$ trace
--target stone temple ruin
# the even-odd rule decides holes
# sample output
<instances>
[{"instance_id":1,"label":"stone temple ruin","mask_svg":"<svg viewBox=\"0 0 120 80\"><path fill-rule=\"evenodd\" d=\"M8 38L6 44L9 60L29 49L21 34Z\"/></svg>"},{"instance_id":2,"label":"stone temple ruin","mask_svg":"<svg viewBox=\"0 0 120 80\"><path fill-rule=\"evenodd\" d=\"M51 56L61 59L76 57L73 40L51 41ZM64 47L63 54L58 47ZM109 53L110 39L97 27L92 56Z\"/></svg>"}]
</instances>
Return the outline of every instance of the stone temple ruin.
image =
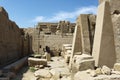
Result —
<instances>
[{"instance_id":1,"label":"stone temple ruin","mask_svg":"<svg viewBox=\"0 0 120 80\"><path fill-rule=\"evenodd\" d=\"M120 0L99 0L99 4L98 8L97 15L89 14L81 14L77 17L76 22L77 23L72 23L68 21L60 21L55 23L47 22L40 22L33 28L29 28L25 29L23 28L19 28L17 24L9 19L8 14L3 7L0 7L0 37L1 35L0 42L0 80L120 80Z\"/></svg>"}]
</instances>

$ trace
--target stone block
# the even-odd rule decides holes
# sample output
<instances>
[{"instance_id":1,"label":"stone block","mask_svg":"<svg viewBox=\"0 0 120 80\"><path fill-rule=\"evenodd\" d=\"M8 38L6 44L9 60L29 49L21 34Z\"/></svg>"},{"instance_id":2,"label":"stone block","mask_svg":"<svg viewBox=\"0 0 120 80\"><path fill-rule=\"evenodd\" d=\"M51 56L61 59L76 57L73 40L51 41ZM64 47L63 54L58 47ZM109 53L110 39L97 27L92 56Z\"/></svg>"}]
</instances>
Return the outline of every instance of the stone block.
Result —
<instances>
[{"instance_id":1,"label":"stone block","mask_svg":"<svg viewBox=\"0 0 120 80\"><path fill-rule=\"evenodd\" d=\"M116 71L120 71L120 63L115 63L114 66L113 70L114 69Z\"/></svg>"},{"instance_id":2,"label":"stone block","mask_svg":"<svg viewBox=\"0 0 120 80\"><path fill-rule=\"evenodd\" d=\"M111 69L109 67L105 66L103 66L101 70L103 74L107 75L111 75Z\"/></svg>"},{"instance_id":3,"label":"stone block","mask_svg":"<svg viewBox=\"0 0 120 80\"><path fill-rule=\"evenodd\" d=\"M94 69L94 67L95 61L92 59L88 60L83 60L76 63L75 64L77 70L80 71L86 70L89 69Z\"/></svg>"},{"instance_id":4,"label":"stone block","mask_svg":"<svg viewBox=\"0 0 120 80\"><path fill-rule=\"evenodd\" d=\"M98 67L105 65L111 68L112 68L114 64L116 61L115 47L114 42L114 36L112 22L111 18L110 9L109 2L103 2L103 3L99 5L97 14L96 27L94 39L93 50L92 49L92 54L95 60L95 66Z\"/></svg>"},{"instance_id":5,"label":"stone block","mask_svg":"<svg viewBox=\"0 0 120 80\"><path fill-rule=\"evenodd\" d=\"M75 55L74 58L73 66L74 64L73 68L74 67L79 71L81 71L89 69L94 69L95 62L92 56L85 54L81 54L83 55Z\"/></svg>"},{"instance_id":6,"label":"stone block","mask_svg":"<svg viewBox=\"0 0 120 80\"><path fill-rule=\"evenodd\" d=\"M36 65L42 65L47 66L47 60L45 59L33 58L28 58L28 64L29 66L33 66L34 67Z\"/></svg>"}]
</instances>

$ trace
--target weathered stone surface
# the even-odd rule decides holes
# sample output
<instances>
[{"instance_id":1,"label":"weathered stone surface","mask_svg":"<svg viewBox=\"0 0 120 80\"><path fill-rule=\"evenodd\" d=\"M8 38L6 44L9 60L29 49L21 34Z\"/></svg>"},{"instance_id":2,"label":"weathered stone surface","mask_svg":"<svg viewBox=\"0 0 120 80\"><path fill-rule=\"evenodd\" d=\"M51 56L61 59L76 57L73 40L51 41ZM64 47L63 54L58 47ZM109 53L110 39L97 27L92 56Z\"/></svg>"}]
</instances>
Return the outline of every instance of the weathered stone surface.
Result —
<instances>
[{"instance_id":1,"label":"weathered stone surface","mask_svg":"<svg viewBox=\"0 0 120 80\"><path fill-rule=\"evenodd\" d=\"M72 44L72 54L74 54L76 52L81 52L82 51L81 40L81 38L80 27L81 26L77 25L76 24L75 31ZM79 34L78 35L78 33L79 33Z\"/></svg>"},{"instance_id":2,"label":"weathered stone surface","mask_svg":"<svg viewBox=\"0 0 120 80\"><path fill-rule=\"evenodd\" d=\"M56 69L51 69L52 74L55 73L59 73L61 77L65 76L69 76L70 74L70 73L68 68L54 68Z\"/></svg>"},{"instance_id":3,"label":"weathered stone surface","mask_svg":"<svg viewBox=\"0 0 120 80\"><path fill-rule=\"evenodd\" d=\"M111 18L110 11L110 7L108 2L103 2L100 6L99 4L97 16L96 27L94 41L93 50L92 54L95 60L95 66L101 66L106 65L111 68L112 66L113 68L113 66L116 61L115 48L114 43L114 39L113 28Z\"/></svg>"},{"instance_id":4,"label":"weathered stone surface","mask_svg":"<svg viewBox=\"0 0 120 80\"><path fill-rule=\"evenodd\" d=\"M120 0L99 0L99 2L100 4L106 1L108 1L110 4L111 10L111 14L119 14L120 12L120 7L119 3L120 5Z\"/></svg>"},{"instance_id":5,"label":"weathered stone surface","mask_svg":"<svg viewBox=\"0 0 120 80\"><path fill-rule=\"evenodd\" d=\"M77 52L81 52L82 50L81 39L80 26L78 25L76 25L74 34L73 38L72 47L72 53L71 53L69 67L71 68L72 63L71 63L73 59L73 57L75 54L73 53ZM78 33L79 33L79 34L78 35Z\"/></svg>"},{"instance_id":6,"label":"weathered stone surface","mask_svg":"<svg viewBox=\"0 0 120 80\"><path fill-rule=\"evenodd\" d=\"M87 74L86 71L80 71L76 73L74 77L74 80L120 80L120 75L113 74L111 75L99 75L95 77L90 76L90 74Z\"/></svg>"},{"instance_id":7,"label":"weathered stone surface","mask_svg":"<svg viewBox=\"0 0 120 80\"><path fill-rule=\"evenodd\" d=\"M50 72L52 75L52 76L51 80L58 80L60 77L60 73L57 71L53 69L51 69Z\"/></svg>"},{"instance_id":8,"label":"weathered stone surface","mask_svg":"<svg viewBox=\"0 0 120 80\"><path fill-rule=\"evenodd\" d=\"M115 43L116 57L117 60L116 61L118 64L120 61L120 43L119 45L120 41L120 14L118 15L114 14L113 16L112 14L112 20L114 28L114 35Z\"/></svg>"},{"instance_id":9,"label":"weathered stone surface","mask_svg":"<svg viewBox=\"0 0 120 80\"><path fill-rule=\"evenodd\" d=\"M101 75L102 73L101 68L97 68L95 71L95 72L97 75Z\"/></svg>"},{"instance_id":10,"label":"weathered stone surface","mask_svg":"<svg viewBox=\"0 0 120 80\"><path fill-rule=\"evenodd\" d=\"M16 24L16 23L10 20L8 16L8 14L3 7L0 7L0 38L1 36L0 41L0 54L1 52L0 57L0 67L6 64L14 61L20 58L22 54L21 53L21 42L20 44L21 40L21 33L19 28Z\"/></svg>"},{"instance_id":11,"label":"weathered stone surface","mask_svg":"<svg viewBox=\"0 0 120 80\"><path fill-rule=\"evenodd\" d=\"M94 36L95 26L96 16L94 15L82 14L77 18L75 31L73 40L72 53L70 58L70 62L69 67L73 64L71 64L73 56L78 52L81 52L81 54L85 53L86 54L91 54L92 52L93 42Z\"/></svg>"},{"instance_id":12,"label":"weathered stone surface","mask_svg":"<svg viewBox=\"0 0 120 80\"><path fill-rule=\"evenodd\" d=\"M114 69L116 71L120 71L120 63L115 63L114 66L113 70Z\"/></svg>"},{"instance_id":13,"label":"weathered stone surface","mask_svg":"<svg viewBox=\"0 0 120 80\"><path fill-rule=\"evenodd\" d=\"M37 77L42 78L51 78L52 76L49 70L44 69L40 69L36 71L35 71L34 75Z\"/></svg>"},{"instance_id":14,"label":"weathered stone surface","mask_svg":"<svg viewBox=\"0 0 120 80\"><path fill-rule=\"evenodd\" d=\"M47 60L45 59L31 58L28 58L28 64L29 66L42 65L46 66L47 64Z\"/></svg>"},{"instance_id":15,"label":"weathered stone surface","mask_svg":"<svg viewBox=\"0 0 120 80\"><path fill-rule=\"evenodd\" d=\"M111 73L111 69L109 67L105 66L103 66L101 70L103 74L110 75Z\"/></svg>"},{"instance_id":16,"label":"weathered stone surface","mask_svg":"<svg viewBox=\"0 0 120 80\"><path fill-rule=\"evenodd\" d=\"M90 39L89 28L88 19L88 15L86 14L82 14L77 18L77 22L80 27L80 32L78 32L82 34L81 35L80 40L81 38L80 42L81 40L81 44L78 44L82 46L82 52L81 50L82 53L86 53L86 51L89 55L91 50L90 46L91 48L90 43ZM78 46L77 48L79 48ZM81 51L77 51L79 52Z\"/></svg>"},{"instance_id":17,"label":"weathered stone surface","mask_svg":"<svg viewBox=\"0 0 120 80\"><path fill-rule=\"evenodd\" d=\"M81 71L89 69L94 69L94 66L95 62L92 57L93 56L90 56L86 54L81 54L83 55L75 55L73 59L74 59L73 66L75 68L79 71Z\"/></svg>"},{"instance_id":18,"label":"weathered stone surface","mask_svg":"<svg viewBox=\"0 0 120 80\"><path fill-rule=\"evenodd\" d=\"M97 75L95 71L94 70L90 72L90 74L92 77L96 77Z\"/></svg>"},{"instance_id":19,"label":"weathered stone surface","mask_svg":"<svg viewBox=\"0 0 120 80\"><path fill-rule=\"evenodd\" d=\"M69 77L64 77L59 80L73 80Z\"/></svg>"},{"instance_id":20,"label":"weathered stone surface","mask_svg":"<svg viewBox=\"0 0 120 80\"><path fill-rule=\"evenodd\" d=\"M15 72L19 71L23 66L27 64L27 57L25 57L21 59L5 67L4 68L4 69L9 70L11 70Z\"/></svg>"}]
</instances>

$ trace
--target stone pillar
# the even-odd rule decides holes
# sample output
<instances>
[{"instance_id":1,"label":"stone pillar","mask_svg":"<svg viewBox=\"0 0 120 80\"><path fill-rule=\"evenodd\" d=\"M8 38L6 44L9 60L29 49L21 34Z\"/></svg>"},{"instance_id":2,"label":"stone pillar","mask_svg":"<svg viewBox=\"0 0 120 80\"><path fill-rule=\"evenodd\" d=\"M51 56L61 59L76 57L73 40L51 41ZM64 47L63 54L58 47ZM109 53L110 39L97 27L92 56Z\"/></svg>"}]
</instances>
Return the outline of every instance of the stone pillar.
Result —
<instances>
[{"instance_id":1,"label":"stone pillar","mask_svg":"<svg viewBox=\"0 0 120 80\"><path fill-rule=\"evenodd\" d=\"M96 25L95 35L94 37L93 50L92 54L95 60L95 66L98 66L96 67L106 65L111 68L112 68L114 64L116 61L115 49L114 40L113 28L112 23L111 17L110 10L109 2L104 1L106 2L101 3L98 8L97 18Z\"/></svg>"},{"instance_id":2,"label":"stone pillar","mask_svg":"<svg viewBox=\"0 0 120 80\"><path fill-rule=\"evenodd\" d=\"M75 31L72 44L72 51L70 59L69 67L71 67L73 56L74 56L76 52L82 52L81 38L80 26L78 25L75 26Z\"/></svg>"},{"instance_id":3,"label":"stone pillar","mask_svg":"<svg viewBox=\"0 0 120 80\"><path fill-rule=\"evenodd\" d=\"M82 48L82 54L85 53L86 54L90 54L91 49L90 42L90 37L89 30L90 26L88 22L88 16L90 15L86 14L82 14L78 17L77 22L77 23L80 27L80 31L81 30L79 33L81 32L81 36Z\"/></svg>"}]
</instances>

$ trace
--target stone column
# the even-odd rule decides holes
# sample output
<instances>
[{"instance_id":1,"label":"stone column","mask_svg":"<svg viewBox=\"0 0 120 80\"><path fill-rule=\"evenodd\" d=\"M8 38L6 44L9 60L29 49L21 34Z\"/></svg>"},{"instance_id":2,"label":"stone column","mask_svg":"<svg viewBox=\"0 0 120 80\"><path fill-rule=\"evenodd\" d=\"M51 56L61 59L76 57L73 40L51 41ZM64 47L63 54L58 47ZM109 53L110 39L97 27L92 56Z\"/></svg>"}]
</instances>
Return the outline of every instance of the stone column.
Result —
<instances>
[{"instance_id":1,"label":"stone column","mask_svg":"<svg viewBox=\"0 0 120 80\"><path fill-rule=\"evenodd\" d=\"M112 22L111 18L110 9L109 2L108 2L104 1L106 2L101 3L98 8L97 18L96 23L95 35L94 37L93 50L92 54L95 60L95 66L99 67L100 66L106 65L111 68L112 68L114 64L116 61L115 49L114 40L114 36Z\"/></svg>"}]
</instances>

